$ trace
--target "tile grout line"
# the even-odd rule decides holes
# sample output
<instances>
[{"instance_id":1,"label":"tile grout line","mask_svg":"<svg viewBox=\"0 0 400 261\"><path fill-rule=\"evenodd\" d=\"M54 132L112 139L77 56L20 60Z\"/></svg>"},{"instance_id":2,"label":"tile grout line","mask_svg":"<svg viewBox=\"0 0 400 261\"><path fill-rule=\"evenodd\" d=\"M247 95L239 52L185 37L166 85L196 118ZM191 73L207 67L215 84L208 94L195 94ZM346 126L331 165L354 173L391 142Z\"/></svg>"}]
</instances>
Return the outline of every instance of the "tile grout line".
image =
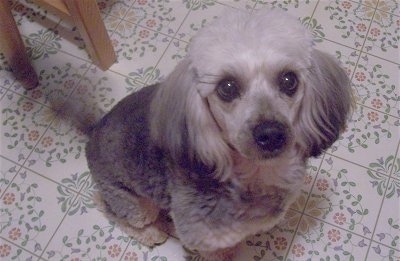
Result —
<instances>
[{"instance_id":1,"label":"tile grout line","mask_svg":"<svg viewBox=\"0 0 400 261\"><path fill-rule=\"evenodd\" d=\"M8 185L4 188L4 192L3 190L1 194L0 192L0 197L1 199L4 195L16 178L21 171L23 167L23 166L17 163L12 160L10 160L6 157L2 155L0 155L0 161L2 160L1 158L5 159L11 162L18 167L18 171L17 169L16 172L10 180Z\"/></svg>"},{"instance_id":2,"label":"tile grout line","mask_svg":"<svg viewBox=\"0 0 400 261\"><path fill-rule=\"evenodd\" d=\"M367 260L369 253L371 249L374 236L375 230L377 226L377 221L378 223L380 213L381 213L385 195L386 195L387 190L387 186L386 186L385 191L382 198L378 213L377 220L375 223L375 225L373 230L371 233L371 237L365 256L365 260ZM373 16L372 14L371 19L367 31L366 29L366 33L365 38L362 46L361 47L361 51L363 51L367 40L367 36L371 28L375 15L377 11L377 8L379 4L379 0L375 4ZM357 67L359 64L361 57L361 52L355 66L355 70L354 68L353 74L350 80L351 80L352 83L356 72ZM389 181L389 178L386 183L386 185L387 185ZM358 92L356 92L357 94L358 96Z\"/></svg>"},{"instance_id":3,"label":"tile grout line","mask_svg":"<svg viewBox=\"0 0 400 261\"><path fill-rule=\"evenodd\" d=\"M43 258L43 256L57 233L60 231L60 227L61 227L68 216L68 214L73 206L78 200L79 196L80 197L92 198L88 196L83 194L82 192L85 187L85 184L87 184L89 179L90 179L90 174L89 174L79 191L69 188L61 184L59 184L70 190L72 190L75 194L74 200L72 202L66 211L65 214L56 228L54 232L50 238L49 238L48 242L44 248L40 256L40 258ZM127 248L129 245L132 239L131 238L128 242L124 252L125 253Z\"/></svg>"},{"instance_id":4,"label":"tile grout line","mask_svg":"<svg viewBox=\"0 0 400 261\"><path fill-rule=\"evenodd\" d=\"M378 170L375 170L363 165L362 165L359 163L354 162L342 157L336 155L330 152L326 152L325 154L326 154L337 159L344 161L353 165L357 166L366 170L369 170L385 176L388 178L390 178L390 174L384 173Z\"/></svg>"},{"instance_id":5,"label":"tile grout line","mask_svg":"<svg viewBox=\"0 0 400 261\"><path fill-rule=\"evenodd\" d=\"M49 178L44 176L37 172L29 169L23 166L20 166L20 168L10 182L10 185L3 191L5 192L11 184L20 173L23 169L31 172L35 175L47 180L48 181L55 184L56 185L60 185L74 192L75 194L73 203L70 205L64 216L56 228L51 238L53 238L55 234L58 230L69 211L75 202L78 196L78 193L74 190L67 187ZM32 252L26 248L19 244L14 243L10 241L2 236L0 236L0 238L1 238L21 249L37 257L40 261L42 257L51 240L49 240L49 241L43 249L43 250L39 255ZM5 157L1 156L0 157L4 158Z\"/></svg>"},{"instance_id":6,"label":"tile grout line","mask_svg":"<svg viewBox=\"0 0 400 261\"><path fill-rule=\"evenodd\" d=\"M13 242L9 240L5 237L2 235L0 235L0 239L3 240L8 243L28 253L37 258L37 260L40 260L40 256L29 250L25 248L20 245Z\"/></svg>"},{"instance_id":7,"label":"tile grout line","mask_svg":"<svg viewBox=\"0 0 400 261\"><path fill-rule=\"evenodd\" d=\"M57 226L52 234L49 238L46 244L43 248L43 250L40 255L39 259L45 258L43 256L46 252L46 251L49 246L62 225L67 217L72 207L77 200L79 196L79 195L77 192L74 197L74 199L66 211L64 215Z\"/></svg>"},{"instance_id":8,"label":"tile grout line","mask_svg":"<svg viewBox=\"0 0 400 261\"><path fill-rule=\"evenodd\" d=\"M176 36L179 31L182 27L184 23L192 12L192 7L189 8L191 9L189 9L181 23L172 37L170 35L171 40L166 47L158 60L155 64L151 73L152 76L153 74L158 67L161 61L164 57L174 40L176 40L181 41L178 39L176 39ZM149 79L146 79L145 83L145 87L148 83Z\"/></svg>"},{"instance_id":9,"label":"tile grout line","mask_svg":"<svg viewBox=\"0 0 400 261\"><path fill-rule=\"evenodd\" d=\"M166 34L163 32L152 29L140 24L125 20L125 18L128 13L128 11L124 16L123 18L119 18L120 20L119 24L117 25L110 36L110 38L115 34L118 27L121 23L123 21L124 21L130 24L134 25L139 28L145 29L154 33L156 33L165 37L167 37L171 39L169 43L164 51L161 55L157 62L155 64L154 68L156 68L162 58L171 44L173 40L175 40L183 42L187 44L188 42L184 40L176 38L176 35L183 23L179 26L177 30L173 36ZM119 75L127 78L132 79L129 75L124 74L110 68L109 71L110 71ZM147 81L147 79L145 82L138 80L134 80L138 82L145 85ZM134 3L129 7L129 9L133 7ZM185 18L183 21L185 21L186 17ZM191 10L187 11L190 12ZM154 71L153 69L152 74Z\"/></svg>"},{"instance_id":10,"label":"tile grout line","mask_svg":"<svg viewBox=\"0 0 400 261\"><path fill-rule=\"evenodd\" d=\"M383 245L387 247L386 245L378 242L374 240L375 235L376 231L379 221L385 199L387 192L389 181L390 179L388 178L385 185L386 185L385 190L383 194L378 212L375 223L373 231L371 233L371 237L370 241L366 254L366 258L367 258L371 249L373 241L381 245Z\"/></svg>"},{"instance_id":11,"label":"tile grout line","mask_svg":"<svg viewBox=\"0 0 400 261\"><path fill-rule=\"evenodd\" d=\"M339 226L333 223L327 222L320 218L318 218L306 213L303 215L313 219L314 219L320 222L341 230L369 241L374 242L386 247L397 251L397 249L395 247L385 244L379 242L373 239L358 233L345 228ZM299 211L293 210L297 212Z\"/></svg>"},{"instance_id":12,"label":"tile grout line","mask_svg":"<svg viewBox=\"0 0 400 261\"><path fill-rule=\"evenodd\" d=\"M369 23L368 29L366 31L365 38L361 47L359 51L360 53L356 62L355 63L354 69L352 74L350 78L350 82L353 82L354 77L362 55L364 53L368 55L369 55L367 51L366 53L364 50L365 44L366 46L367 38L368 34L371 29L372 24L374 20L375 15L378 9L377 8L379 4L379 0L378 1L375 6L374 8L373 6L374 12L372 16L371 15L371 20ZM359 93L355 90L357 94ZM379 56L378 58L380 58ZM372 6L371 7L372 9Z\"/></svg>"},{"instance_id":13,"label":"tile grout line","mask_svg":"<svg viewBox=\"0 0 400 261\"><path fill-rule=\"evenodd\" d=\"M400 115L398 116L397 116L383 112L377 109L366 105L361 103L356 102L356 105L360 106L373 111L377 112L377 113L385 115L391 117L395 119L400 119Z\"/></svg>"},{"instance_id":14,"label":"tile grout line","mask_svg":"<svg viewBox=\"0 0 400 261\"><path fill-rule=\"evenodd\" d=\"M369 53L360 49L355 48L336 41L331 39L318 36L315 36L318 38L331 43L347 48L360 53L360 57L363 54L376 58L379 58L377 59L396 65L400 65L400 62L398 63L394 61L389 60L383 57L381 57L377 55ZM357 62L358 64L358 59Z\"/></svg>"},{"instance_id":15,"label":"tile grout line","mask_svg":"<svg viewBox=\"0 0 400 261\"><path fill-rule=\"evenodd\" d=\"M78 80L75 85L69 93L69 94L66 95L65 99L62 100L62 105L61 107L65 106L65 105L73 96L76 91L79 87L79 85L86 75L90 69L91 68L91 64L89 64L87 68L82 74L80 78L78 78ZM27 158L28 159L31 155L35 149L38 145L40 141L45 135L53 124L58 118L58 113L55 112L52 119L49 123L42 135L38 140L31 152ZM51 109L51 106L45 104L43 105ZM24 167L26 162L26 160L24 163Z\"/></svg>"},{"instance_id":16,"label":"tile grout line","mask_svg":"<svg viewBox=\"0 0 400 261\"><path fill-rule=\"evenodd\" d=\"M394 162L391 169L389 178L395 179L397 179L393 177L394 167L395 166L396 156L400 154L400 141L398 141L398 143L396 151L394 155Z\"/></svg>"},{"instance_id":17,"label":"tile grout line","mask_svg":"<svg viewBox=\"0 0 400 261\"><path fill-rule=\"evenodd\" d=\"M44 176L37 172L29 168L26 164L28 160L34 152L34 151L51 126L57 118L56 114L51 121L50 121L40 137L39 137L37 142L35 143L30 151L27 155L22 164L17 164L22 166L22 168L26 169L42 177L57 183L58 184L63 185L49 178ZM10 91L19 96L30 100L35 102L37 104L44 107L49 108L48 105L46 105L36 101L35 100L10 90ZM72 91L70 93L67 97L64 102L68 102L66 101L71 98L72 95L82 79L80 79L76 84ZM86 74L90 67L88 67L88 68L82 75L82 76L86 75Z\"/></svg>"},{"instance_id":18,"label":"tile grout line","mask_svg":"<svg viewBox=\"0 0 400 261\"><path fill-rule=\"evenodd\" d=\"M393 160L393 164L390 171L389 176L387 180L385 191L383 194L380 207L377 218L375 223L374 228L371 234L371 240L370 244L368 248L366 257L367 257L369 253L372 246L372 242L374 242L380 245L382 245L388 247L392 249L397 250L395 247L389 246L378 241L374 240L375 235L380 219L382 213L383 205L385 201L389 185L390 179L393 179L392 176L395 164L396 164L395 159L396 161L396 155L398 155L399 150L400 146L400 142L399 142L395 153L395 157Z\"/></svg>"}]
</instances>

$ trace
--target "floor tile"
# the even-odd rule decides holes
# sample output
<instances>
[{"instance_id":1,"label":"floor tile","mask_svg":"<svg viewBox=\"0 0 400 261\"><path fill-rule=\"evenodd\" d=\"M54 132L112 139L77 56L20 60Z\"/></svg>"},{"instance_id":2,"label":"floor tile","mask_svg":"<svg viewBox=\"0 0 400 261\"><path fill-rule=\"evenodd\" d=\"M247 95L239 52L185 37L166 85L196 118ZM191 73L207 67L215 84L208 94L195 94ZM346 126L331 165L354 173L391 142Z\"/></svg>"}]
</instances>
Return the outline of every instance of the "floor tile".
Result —
<instances>
[{"instance_id":1,"label":"floor tile","mask_svg":"<svg viewBox=\"0 0 400 261\"><path fill-rule=\"evenodd\" d=\"M135 1L130 11L134 13L134 15L127 15L128 21L135 23L152 30L163 33L170 36L174 36L178 30L182 22L185 18L187 13L189 13L190 9L187 5L183 5L177 1L168 1L146 0Z\"/></svg>"},{"instance_id":2,"label":"floor tile","mask_svg":"<svg viewBox=\"0 0 400 261\"><path fill-rule=\"evenodd\" d=\"M295 17L299 18L301 20L308 17L309 18L312 16L313 12L316 7L318 2L316 1L274 1L262 0L257 2L255 9L273 9L275 8L282 9L288 12Z\"/></svg>"},{"instance_id":3,"label":"floor tile","mask_svg":"<svg viewBox=\"0 0 400 261\"><path fill-rule=\"evenodd\" d=\"M26 0L17 0L12 7L12 12L15 20L18 26L19 32L23 35L30 38L31 37L35 38L37 34L40 34L48 30L48 28L52 28L56 26L59 22L60 18L33 3L32 1Z\"/></svg>"},{"instance_id":4,"label":"floor tile","mask_svg":"<svg viewBox=\"0 0 400 261\"><path fill-rule=\"evenodd\" d=\"M104 72L95 66L92 66L81 80L77 89L72 97L87 96L99 107L106 112L110 110L113 106L130 93L141 88L144 85L139 83L141 79L130 78L129 75L127 76L111 71ZM85 98L80 101L84 102Z\"/></svg>"},{"instance_id":5,"label":"floor tile","mask_svg":"<svg viewBox=\"0 0 400 261\"><path fill-rule=\"evenodd\" d=\"M269 232L252 236L247 239L240 245L238 250L238 254L235 261L246 260L282 260L286 257L288 252L290 248L291 243L295 234L296 228L301 217L300 213L293 211L289 211L284 220L277 226Z\"/></svg>"},{"instance_id":6,"label":"floor tile","mask_svg":"<svg viewBox=\"0 0 400 261\"><path fill-rule=\"evenodd\" d=\"M21 167L21 166L14 163L0 156L1 163L0 174L1 172L0 185L0 196L1 196L11 183L11 182L17 174Z\"/></svg>"},{"instance_id":7,"label":"floor tile","mask_svg":"<svg viewBox=\"0 0 400 261\"><path fill-rule=\"evenodd\" d=\"M179 62L183 60L187 52L188 45L186 42L174 39L169 46L166 51L162 58L157 65L156 69L157 69L159 74L156 80L160 81L164 79L173 71L175 67Z\"/></svg>"},{"instance_id":8,"label":"floor tile","mask_svg":"<svg viewBox=\"0 0 400 261\"><path fill-rule=\"evenodd\" d=\"M84 42L78 31L77 27L73 24L67 21L62 20L58 25L48 32L48 36L46 40L45 45L46 49L48 49L50 53L56 53L62 50L62 51L74 56L82 59L88 62L92 62L86 50ZM109 23L105 23L106 25Z\"/></svg>"},{"instance_id":9,"label":"floor tile","mask_svg":"<svg viewBox=\"0 0 400 261\"><path fill-rule=\"evenodd\" d=\"M54 52L47 52L38 59L33 61L32 63L38 76L40 83L38 87L32 90L26 90L17 82L12 86L12 90L18 93L45 105L49 105L49 99L66 100L90 66L89 62L82 60L58 50Z\"/></svg>"},{"instance_id":10,"label":"floor tile","mask_svg":"<svg viewBox=\"0 0 400 261\"><path fill-rule=\"evenodd\" d=\"M237 0L217 0L215 1L221 4L236 8L241 10L245 10L250 11L256 6L257 0L247 0L243 1Z\"/></svg>"},{"instance_id":11,"label":"floor tile","mask_svg":"<svg viewBox=\"0 0 400 261\"><path fill-rule=\"evenodd\" d=\"M120 18L122 19L126 14L133 3L135 1L128 0L124 1L118 0L117 1L113 0L101 0L103 1L98 1L98 5L101 12L105 14Z\"/></svg>"},{"instance_id":12,"label":"floor tile","mask_svg":"<svg viewBox=\"0 0 400 261\"><path fill-rule=\"evenodd\" d=\"M129 73L134 72L140 69L144 70L154 65L158 62L172 38L159 33L123 20L118 26L111 38L115 45L115 51L119 60L109 69L119 72L124 75L129 75Z\"/></svg>"},{"instance_id":13,"label":"floor tile","mask_svg":"<svg viewBox=\"0 0 400 261\"><path fill-rule=\"evenodd\" d=\"M395 250L379 244L374 242L371 246L370 251L369 249L368 255L366 260L399 260L400 258L400 251Z\"/></svg>"},{"instance_id":14,"label":"floor tile","mask_svg":"<svg viewBox=\"0 0 400 261\"><path fill-rule=\"evenodd\" d=\"M294 240L287 257L287 260L325 260L333 258L337 260L365 260L367 250L370 242L366 239L341 229L322 222L316 222L306 233L299 232Z\"/></svg>"},{"instance_id":15,"label":"floor tile","mask_svg":"<svg viewBox=\"0 0 400 261\"><path fill-rule=\"evenodd\" d=\"M400 212L400 205L398 204L400 200L400 180L395 179L391 178L388 182L379 220L379 221L375 230L374 240L379 243L398 250L400 252L400 221L398 215Z\"/></svg>"},{"instance_id":16,"label":"floor tile","mask_svg":"<svg viewBox=\"0 0 400 261\"><path fill-rule=\"evenodd\" d=\"M135 260L183 260L182 257L186 254L184 250L180 245L177 240L169 238L164 244L159 247L155 248L149 248L144 246L140 244L135 240L131 240L126 250L122 255L121 260L126 260L128 261Z\"/></svg>"},{"instance_id":17,"label":"floor tile","mask_svg":"<svg viewBox=\"0 0 400 261\"><path fill-rule=\"evenodd\" d=\"M400 112L398 108L400 100L398 81L400 75L399 68L400 70L400 65L394 64L378 58L363 54L360 58L359 62L353 78L353 86L355 89L356 99L357 103L367 106L374 109L396 117L400 117Z\"/></svg>"},{"instance_id":18,"label":"floor tile","mask_svg":"<svg viewBox=\"0 0 400 261\"><path fill-rule=\"evenodd\" d=\"M348 123L346 132L342 134L338 141L327 151L339 157L347 159L367 167L370 163L375 162L377 158L387 158L396 153L399 137L398 127L400 123L398 119L372 109L362 106L357 106L357 107Z\"/></svg>"},{"instance_id":19,"label":"floor tile","mask_svg":"<svg viewBox=\"0 0 400 261\"><path fill-rule=\"evenodd\" d=\"M6 237L14 243L19 245L28 251L37 255L41 254L52 235L63 219L64 214L59 209L57 198L57 186L56 184L37 175L29 171L22 169L12 182L1 198L2 205L1 214L3 224L1 227L1 232L2 236Z\"/></svg>"},{"instance_id":20,"label":"floor tile","mask_svg":"<svg viewBox=\"0 0 400 261\"><path fill-rule=\"evenodd\" d=\"M372 184L374 179L368 176L366 169L343 161L333 157L326 156L321 167L308 203L305 213L320 219L324 221L365 237L371 238L374 227L379 214L379 209L372 206L380 206L384 196L378 193ZM308 210L311 203L315 208Z\"/></svg>"},{"instance_id":21,"label":"floor tile","mask_svg":"<svg viewBox=\"0 0 400 261\"><path fill-rule=\"evenodd\" d=\"M37 260L40 258L39 257L22 249L8 241L6 241L1 238L0 239L0 257L4 258L4 260L8 260L6 259L13 260ZM15 229L12 233L13 236L16 236L18 232Z\"/></svg>"},{"instance_id":22,"label":"floor tile","mask_svg":"<svg viewBox=\"0 0 400 261\"><path fill-rule=\"evenodd\" d=\"M325 36L328 39L345 45L349 47L361 50L364 43L375 9L372 7L347 1L341 1L337 0L335 1L326 1L326 3L318 5L313 18L315 18L321 26Z\"/></svg>"},{"instance_id":23,"label":"floor tile","mask_svg":"<svg viewBox=\"0 0 400 261\"><path fill-rule=\"evenodd\" d=\"M399 56L399 42L400 16L396 16L392 14L377 10L375 14L370 28L368 32L367 38L363 49L367 52L398 64L400 63ZM385 3L385 0L380 2Z\"/></svg>"},{"instance_id":24,"label":"floor tile","mask_svg":"<svg viewBox=\"0 0 400 261\"><path fill-rule=\"evenodd\" d=\"M2 142L1 143L1 154L6 157L20 164L23 164L46 129L49 125L51 119L47 119L43 117L43 113L46 109L44 106L32 100L23 97L9 90L5 95L0 104L2 116L3 125L1 129Z\"/></svg>"},{"instance_id":25,"label":"floor tile","mask_svg":"<svg viewBox=\"0 0 400 261\"><path fill-rule=\"evenodd\" d=\"M73 214L69 213L46 249L45 249L43 257L50 260L70 260L75 258L81 260L98 260L102 259L109 260L119 260L130 242L130 238L122 233L114 224L109 222L97 209L92 207L83 212L74 212Z\"/></svg>"},{"instance_id":26,"label":"floor tile","mask_svg":"<svg viewBox=\"0 0 400 261\"><path fill-rule=\"evenodd\" d=\"M8 89L15 80L15 78L10 71L8 67L3 67L0 71L0 86L6 89Z\"/></svg>"},{"instance_id":27,"label":"floor tile","mask_svg":"<svg viewBox=\"0 0 400 261\"><path fill-rule=\"evenodd\" d=\"M5 95L5 94L7 91L7 89L0 86L0 102L1 100Z\"/></svg>"},{"instance_id":28,"label":"floor tile","mask_svg":"<svg viewBox=\"0 0 400 261\"><path fill-rule=\"evenodd\" d=\"M207 2L207 1L202 2L198 1L200 2L195 2L189 17L182 24L176 36L176 38L184 41L189 42L194 35L202 28L207 24L211 22L220 14L227 11L232 10L232 8L212 1Z\"/></svg>"},{"instance_id":29,"label":"floor tile","mask_svg":"<svg viewBox=\"0 0 400 261\"><path fill-rule=\"evenodd\" d=\"M316 48L334 57L339 61L341 65L345 70L350 79L354 73L354 71L360 58L361 52L351 48L349 48L345 46L338 45L328 40L327 40L320 38L316 38L321 40L316 43ZM355 88L352 85L353 89Z\"/></svg>"}]
</instances>

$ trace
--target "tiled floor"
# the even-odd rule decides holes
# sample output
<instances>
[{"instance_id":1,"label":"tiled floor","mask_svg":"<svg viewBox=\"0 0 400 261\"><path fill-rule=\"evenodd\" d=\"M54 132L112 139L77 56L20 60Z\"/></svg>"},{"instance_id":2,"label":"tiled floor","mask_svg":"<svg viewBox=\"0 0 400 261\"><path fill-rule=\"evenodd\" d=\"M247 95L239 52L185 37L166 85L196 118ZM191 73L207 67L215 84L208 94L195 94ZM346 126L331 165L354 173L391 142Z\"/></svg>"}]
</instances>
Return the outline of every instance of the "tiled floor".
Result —
<instances>
[{"instance_id":1,"label":"tiled floor","mask_svg":"<svg viewBox=\"0 0 400 261\"><path fill-rule=\"evenodd\" d=\"M13 12L36 70L40 77L41 87L31 91L25 91L8 71L4 58L0 55L1 159L0 193L0 256L2 260L125 260L180 261L186 254L189 260L199 260L195 253L185 253L177 241L172 239L165 244L152 249L142 246L125 235L96 210L91 199L94 190L84 156L85 137L68 125L56 119L48 107L48 95L58 95L67 100L72 93L91 93L106 111L125 95L146 85L163 79L183 57L191 37L202 27L229 7L249 10L276 7L282 8L298 17L314 31L318 47L338 57L345 66L352 80L357 106L346 132L323 157L311 160L301 196L288 214L284 222L269 233L255 236L242 243L239 260L400 260L400 186L399 129L400 122L399 97L399 49L400 9L398 0L359 0L355 1L315 0L176 0L98 1L119 60L109 71L103 72L92 65L74 28L26 1L13 0Z\"/></svg>"}]
</instances>

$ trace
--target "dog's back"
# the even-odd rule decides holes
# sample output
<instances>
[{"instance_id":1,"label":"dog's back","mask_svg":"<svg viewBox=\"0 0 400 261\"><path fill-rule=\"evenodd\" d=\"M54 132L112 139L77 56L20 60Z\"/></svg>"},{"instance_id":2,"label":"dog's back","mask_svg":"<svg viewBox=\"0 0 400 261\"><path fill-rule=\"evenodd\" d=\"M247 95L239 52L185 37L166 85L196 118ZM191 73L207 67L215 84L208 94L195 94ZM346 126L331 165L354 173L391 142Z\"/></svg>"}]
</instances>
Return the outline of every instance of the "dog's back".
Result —
<instances>
[{"instance_id":1,"label":"dog's back","mask_svg":"<svg viewBox=\"0 0 400 261\"><path fill-rule=\"evenodd\" d=\"M89 168L93 178L100 187L112 185L139 195L154 199L162 205L168 205L169 203L165 196L166 176L165 158L163 152L150 144L148 117L149 117L150 103L159 85L153 85L144 88L126 97L113 107L111 111L104 115L102 111L90 97L86 97L84 103L77 102L77 99L70 99L65 104L55 100L51 101L53 108L57 113L59 117L69 121L78 129L87 135L89 139L86 148L86 155ZM118 200L114 203L118 205Z\"/></svg>"}]
</instances>

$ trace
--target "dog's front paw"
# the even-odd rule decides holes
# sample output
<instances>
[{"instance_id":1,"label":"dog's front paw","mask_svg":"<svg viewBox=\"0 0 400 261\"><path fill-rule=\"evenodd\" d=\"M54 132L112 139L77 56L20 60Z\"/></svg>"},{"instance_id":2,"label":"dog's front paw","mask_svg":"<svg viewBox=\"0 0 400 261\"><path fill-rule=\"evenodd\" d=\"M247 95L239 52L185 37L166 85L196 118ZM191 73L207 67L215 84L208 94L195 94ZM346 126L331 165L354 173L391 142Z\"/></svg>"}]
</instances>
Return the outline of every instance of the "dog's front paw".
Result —
<instances>
[{"instance_id":1,"label":"dog's front paw","mask_svg":"<svg viewBox=\"0 0 400 261\"><path fill-rule=\"evenodd\" d=\"M223 249L211 252L200 252L201 256L207 261L232 261L236 251L236 247L232 247L232 248Z\"/></svg>"},{"instance_id":2,"label":"dog's front paw","mask_svg":"<svg viewBox=\"0 0 400 261\"><path fill-rule=\"evenodd\" d=\"M168 238L168 234L162 231L152 224L153 225L149 225L142 228L137 228L130 226L121 226L121 230L122 230L130 236L138 241L142 244L150 247L155 245L159 245L165 242Z\"/></svg>"}]
</instances>

